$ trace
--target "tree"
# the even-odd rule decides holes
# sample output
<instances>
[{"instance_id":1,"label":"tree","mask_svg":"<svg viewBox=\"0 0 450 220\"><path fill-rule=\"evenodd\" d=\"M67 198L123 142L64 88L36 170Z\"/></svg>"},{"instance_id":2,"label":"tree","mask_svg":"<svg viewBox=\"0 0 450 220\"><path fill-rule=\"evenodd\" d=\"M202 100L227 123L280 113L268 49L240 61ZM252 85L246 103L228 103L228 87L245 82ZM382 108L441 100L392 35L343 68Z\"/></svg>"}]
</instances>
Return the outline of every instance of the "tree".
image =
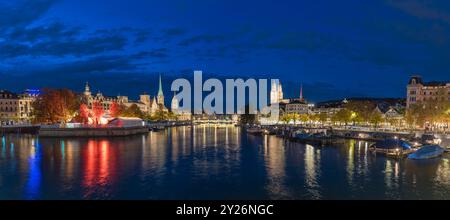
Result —
<instances>
[{"instance_id":1,"label":"tree","mask_svg":"<svg viewBox=\"0 0 450 220\"><path fill-rule=\"evenodd\" d=\"M165 121L170 119L169 112L165 111L162 109L158 109L152 116L152 120L155 121Z\"/></svg>"},{"instance_id":2,"label":"tree","mask_svg":"<svg viewBox=\"0 0 450 220\"><path fill-rule=\"evenodd\" d=\"M326 112L323 112L319 113L318 117L318 121L322 124L325 124L327 122L328 118L328 114Z\"/></svg>"},{"instance_id":3,"label":"tree","mask_svg":"<svg viewBox=\"0 0 450 220\"><path fill-rule=\"evenodd\" d=\"M309 121L309 116L306 114L299 114L301 115L296 114L296 119L302 121L300 122L305 123Z\"/></svg>"},{"instance_id":4,"label":"tree","mask_svg":"<svg viewBox=\"0 0 450 220\"><path fill-rule=\"evenodd\" d=\"M109 110L111 118L112 117L116 117L120 116L123 112L125 108L125 106L121 105L116 102L112 102L111 107L110 105L110 110Z\"/></svg>"},{"instance_id":5,"label":"tree","mask_svg":"<svg viewBox=\"0 0 450 220\"><path fill-rule=\"evenodd\" d=\"M143 118L144 116L144 114L136 104L133 104L127 108L122 112L121 116L128 117L134 117Z\"/></svg>"},{"instance_id":6,"label":"tree","mask_svg":"<svg viewBox=\"0 0 450 220\"><path fill-rule=\"evenodd\" d=\"M421 101L417 103L412 105L406 110L405 117L406 123L411 127L419 126L422 127L427 123L432 127L438 123L448 123L449 115L449 111L450 105L446 98L438 97L438 98L429 100Z\"/></svg>"},{"instance_id":7,"label":"tree","mask_svg":"<svg viewBox=\"0 0 450 220\"><path fill-rule=\"evenodd\" d=\"M419 105L417 104L413 104L409 106L405 113L405 120L407 124L410 128L413 128L420 124L424 125L425 120L423 112L423 108Z\"/></svg>"},{"instance_id":8,"label":"tree","mask_svg":"<svg viewBox=\"0 0 450 220\"><path fill-rule=\"evenodd\" d=\"M319 120L319 114L311 114L310 116L309 114L309 119L314 122L318 122Z\"/></svg>"},{"instance_id":9,"label":"tree","mask_svg":"<svg viewBox=\"0 0 450 220\"><path fill-rule=\"evenodd\" d=\"M301 120L300 119L300 115L296 113L291 113L290 116L291 120L295 123L293 124L297 124L297 121Z\"/></svg>"},{"instance_id":10,"label":"tree","mask_svg":"<svg viewBox=\"0 0 450 220\"><path fill-rule=\"evenodd\" d=\"M86 124L88 123L89 115L89 109L87 105L83 103L83 104L80 105L79 114L80 118L82 123Z\"/></svg>"},{"instance_id":11,"label":"tree","mask_svg":"<svg viewBox=\"0 0 450 220\"><path fill-rule=\"evenodd\" d=\"M338 122L343 123L346 125L351 121L352 113L349 109L344 108L340 110L333 116L333 120Z\"/></svg>"},{"instance_id":12,"label":"tree","mask_svg":"<svg viewBox=\"0 0 450 220\"><path fill-rule=\"evenodd\" d=\"M373 112L370 117L370 123L371 123L375 126L373 127L378 127L378 124L382 122L383 118L380 112L376 111L373 111Z\"/></svg>"},{"instance_id":13,"label":"tree","mask_svg":"<svg viewBox=\"0 0 450 220\"><path fill-rule=\"evenodd\" d=\"M92 105L92 114L94 118L94 124L99 124L100 122L101 117L104 115L104 109L102 103L95 101Z\"/></svg>"},{"instance_id":14,"label":"tree","mask_svg":"<svg viewBox=\"0 0 450 220\"><path fill-rule=\"evenodd\" d=\"M288 114L285 114L280 117L280 121L286 124L289 123L292 119L292 115Z\"/></svg>"},{"instance_id":15,"label":"tree","mask_svg":"<svg viewBox=\"0 0 450 220\"><path fill-rule=\"evenodd\" d=\"M349 110L354 113L352 120L352 122L356 123L365 122L369 122L370 120L371 115L376 106L376 103L372 101L366 100L351 100L346 104L345 108Z\"/></svg>"},{"instance_id":16,"label":"tree","mask_svg":"<svg viewBox=\"0 0 450 220\"><path fill-rule=\"evenodd\" d=\"M67 122L74 118L76 114L79 109L80 104L80 100L78 96L70 90L66 89L52 89L44 88L42 94L40 94L32 104L33 110L32 115L33 123L54 123Z\"/></svg>"}]
</instances>

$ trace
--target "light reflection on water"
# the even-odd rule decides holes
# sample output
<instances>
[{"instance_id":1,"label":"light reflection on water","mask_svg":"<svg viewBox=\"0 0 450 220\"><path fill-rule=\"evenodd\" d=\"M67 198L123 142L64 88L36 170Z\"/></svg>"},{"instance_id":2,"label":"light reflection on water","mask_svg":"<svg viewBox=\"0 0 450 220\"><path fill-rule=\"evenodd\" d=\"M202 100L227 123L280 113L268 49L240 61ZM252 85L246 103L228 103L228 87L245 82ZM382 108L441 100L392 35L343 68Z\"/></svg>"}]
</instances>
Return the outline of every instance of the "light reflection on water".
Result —
<instances>
[{"instance_id":1,"label":"light reflection on water","mask_svg":"<svg viewBox=\"0 0 450 220\"><path fill-rule=\"evenodd\" d=\"M1 137L0 176L0 199L446 199L450 198L450 166L449 156L425 161L395 160L370 153L367 142L351 140L329 146L317 146L292 142L273 136L262 136L248 135L238 127L208 126L201 125L192 127L179 127L137 136L117 138L80 139L68 138L40 138L30 135L8 135Z\"/></svg>"}]
</instances>

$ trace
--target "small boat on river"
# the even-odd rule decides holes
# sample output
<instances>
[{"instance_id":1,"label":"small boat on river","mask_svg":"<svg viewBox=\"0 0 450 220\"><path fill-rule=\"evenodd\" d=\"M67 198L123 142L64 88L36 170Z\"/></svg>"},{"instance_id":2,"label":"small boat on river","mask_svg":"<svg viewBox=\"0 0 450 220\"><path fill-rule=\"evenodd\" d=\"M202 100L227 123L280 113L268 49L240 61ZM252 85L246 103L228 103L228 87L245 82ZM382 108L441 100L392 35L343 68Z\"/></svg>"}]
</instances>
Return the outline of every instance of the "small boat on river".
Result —
<instances>
[{"instance_id":1,"label":"small boat on river","mask_svg":"<svg viewBox=\"0 0 450 220\"><path fill-rule=\"evenodd\" d=\"M260 127L250 127L246 129L247 133L254 134L264 134L268 131Z\"/></svg>"},{"instance_id":2,"label":"small boat on river","mask_svg":"<svg viewBox=\"0 0 450 220\"><path fill-rule=\"evenodd\" d=\"M442 155L445 151L446 150L438 145L427 145L422 147L415 152L409 155L408 154L408 159L429 159L438 157Z\"/></svg>"},{"instance_id":3,"label":"small boat on river","mask_svg":"<svg viewBox=\"0 0 450 220\"><path fill-rule=\"evenodd\" d=\"M437 136L431 133L426 133L421 136L421 140L422 144L435 145L441 144L442 140L437 137L435 137Z\"/></svg>"},{"instance_id":4,"label":"small boat on river","mask_svg":"<svg viewBox=\"0 0 450 220\"><path fill-rule=\"evenodd\" d=\"M399 157L403 157L415 151L408 143L402 140L398 139L387 139L379 141L378 141L374 144L372 144L369 148L372 152L385 154L386 156Z\"/></svg>"}]
</instances>

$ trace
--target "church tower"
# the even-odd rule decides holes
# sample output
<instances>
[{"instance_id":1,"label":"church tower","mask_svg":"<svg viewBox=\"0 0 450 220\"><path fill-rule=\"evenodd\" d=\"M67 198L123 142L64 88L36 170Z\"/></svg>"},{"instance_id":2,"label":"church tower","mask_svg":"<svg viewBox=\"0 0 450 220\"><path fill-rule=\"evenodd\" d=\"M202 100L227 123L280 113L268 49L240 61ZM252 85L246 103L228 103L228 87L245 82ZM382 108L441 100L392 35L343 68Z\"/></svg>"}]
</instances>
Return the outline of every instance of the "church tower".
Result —
<instances>
[{"instance_id":1,"label":"church tower","mask_svg":"<svg viewBox=\"0 0 450 220\"><path fill-rule=\"evenodd\" d=\"M279 82L278 87L278 97L279 103L283 98L283 92L281 82Z\"/></svg>"},{"instance_id":2,"label":"church tower","mask_svg":"<svg viewBox=\"0 0 450 220\"><path fill-rule=\"evenodd\" d=\"M164 96L162 88L162 84L161 75L159 75L159 88L157 96L157 102L159 105L163 105L164 107Z\"/></svg>"},{"instance_id":3,"label":"church tower","mask_svg":"<svg viewBox=\"0 0 450 220\"><path fill-rule=\"evenodd\" d=\"M156 97L154 97L152 102L151 103L150 111L152 115L154 113L158 110L159 107L158 106Z\"/></svg>"},{"instance_id":4,"label":"church tower","mask_svg":"<svg viewBox=\"0 0 450 220\"><path fill-rule=\"evenodd\" d=\"M85 87L84 95L87 97L90 97L91 95L90 87L88 83L89 82L86 82Z\"/></svg>"},{"instance_id":5,"label":"church tower","mask_svg":"<svg viewBox=\"0 0 450 220\"><path fill-rule=\"evenodd\" d=\"M280 83L273 80L271 86L270 99L270 103L279 103L283 98L283 94L282 87Z\"/></svg>"},{"instance_id":6,"label":"church tower","mask_svg":"<svg viewBox=\"0 0 450 220\"><path fill-rule=\"evenodd\" d=\"M278 98L276 97L278 97L277 86L274 80L273 79L271 84L270 99L270 103L276 103L278 102Z\"/></svg>"},{"instance_id":7,"label":"church tower","mask_svg":"<svg viewBox=\"0 0 450 220\"><path fill-rule=\"evenodd\" d=\"M300 97L300 101L304 101L303 94L303 86L301 83L300 94L300 95L299 99Z\"/></svg>"},{"instance_id":8,"label":"church tower","mask_svg":"<svg viewBox=\"0 0 450 220\"><path fill-rule=\"evenodd\" d=\"M179 102L177 98L176 99L176 95L174 91L174 96L171 103L171 108L172 112L177 113L179 106Z\"/></svg>"}]
</instances>

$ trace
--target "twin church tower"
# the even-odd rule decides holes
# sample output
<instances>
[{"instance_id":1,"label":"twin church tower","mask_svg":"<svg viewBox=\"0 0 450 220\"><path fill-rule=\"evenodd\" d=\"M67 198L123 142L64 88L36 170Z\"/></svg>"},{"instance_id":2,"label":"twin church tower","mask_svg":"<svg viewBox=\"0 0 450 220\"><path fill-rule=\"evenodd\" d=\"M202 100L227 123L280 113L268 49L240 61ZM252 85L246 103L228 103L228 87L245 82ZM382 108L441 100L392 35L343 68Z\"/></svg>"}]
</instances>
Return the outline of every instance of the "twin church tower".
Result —
<instances>
[{"instance_id":1,"label":"twin church tower","mask_svg":"<svg viewBox=\"0 0 450 220\"><path fill-rule=\"evenodd\" d=\"M271 104L276 103L280 103L283 99L283 92L281 83L279 81L275 82L276 81L272 81L270 95L270 102Z\"/></svg>"}]
</instances>

